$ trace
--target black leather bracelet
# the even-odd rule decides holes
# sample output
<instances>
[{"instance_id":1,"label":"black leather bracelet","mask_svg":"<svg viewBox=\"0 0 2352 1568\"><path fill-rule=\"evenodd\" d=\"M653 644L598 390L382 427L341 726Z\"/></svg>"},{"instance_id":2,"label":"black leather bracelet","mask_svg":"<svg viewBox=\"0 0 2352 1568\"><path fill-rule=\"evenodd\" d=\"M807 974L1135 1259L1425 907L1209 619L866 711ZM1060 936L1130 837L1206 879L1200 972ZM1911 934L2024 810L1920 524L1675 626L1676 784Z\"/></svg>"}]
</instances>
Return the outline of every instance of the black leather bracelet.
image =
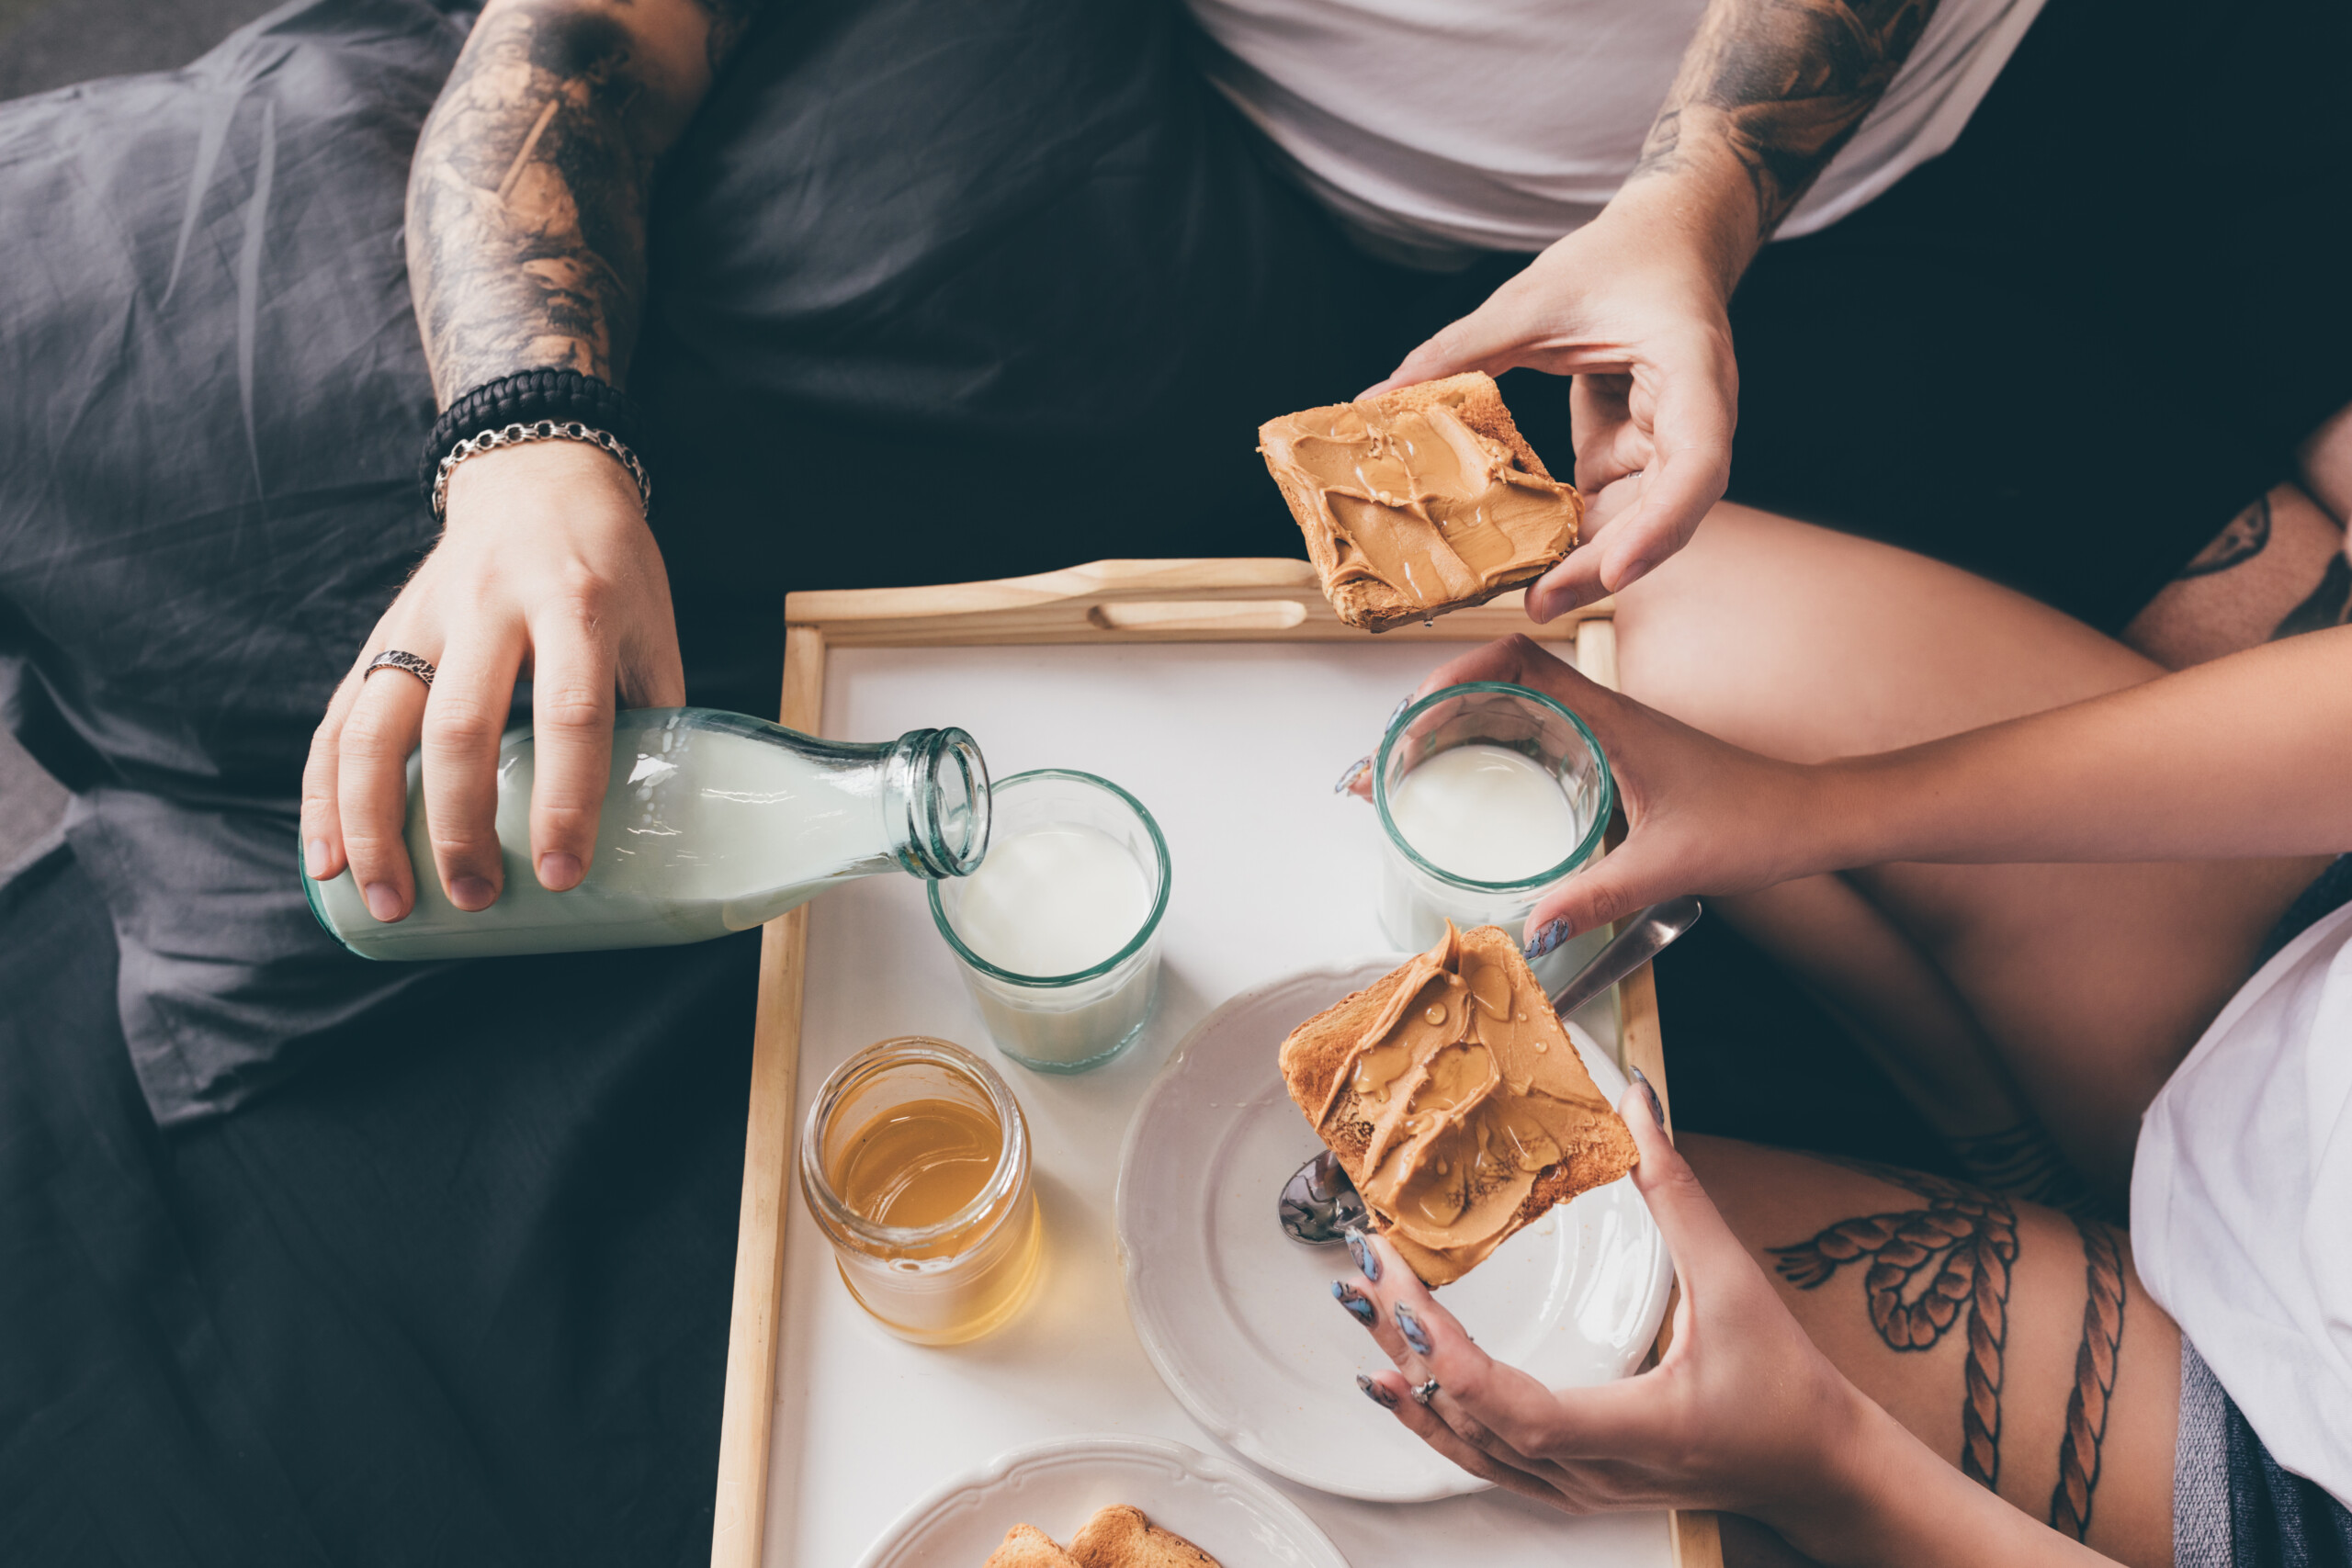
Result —
<instances>
[{"instance_id":1,"label":"black leather bracelet","mask_svg":"<svg viewBox=\"0 0 2352 1568\"><path fill-rule=\"evenodd\" d=\"M573 370L547 368L524 371L477 386L454 400L436 421L421 455L417 476L421 492L430 505L440 464L458 444L503 426L548 422L581 424L607 434L622 446L642 455L644 421L633 401L608 382Z\"/></svg>"}]
</instances>

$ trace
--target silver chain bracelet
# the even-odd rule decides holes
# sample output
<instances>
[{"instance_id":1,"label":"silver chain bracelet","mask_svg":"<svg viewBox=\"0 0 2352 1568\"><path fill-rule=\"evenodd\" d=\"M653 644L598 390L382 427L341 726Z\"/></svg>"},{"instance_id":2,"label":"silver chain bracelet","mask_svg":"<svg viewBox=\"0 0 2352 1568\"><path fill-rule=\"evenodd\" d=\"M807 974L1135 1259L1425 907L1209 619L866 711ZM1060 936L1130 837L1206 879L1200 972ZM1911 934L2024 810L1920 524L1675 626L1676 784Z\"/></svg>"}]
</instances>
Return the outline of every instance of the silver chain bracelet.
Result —
<instances>
[{"instance_id":1,"label":"silver chain bracelet","mask_svg":"<svg viewBox=\"0 0 2352 1568\"><path fill-rule=\"evenodd\" d=\"M580 423L544 420L530 423L515 423L481 433L457 444L437 466L432 493L432 513L437 523L445 518L449 478L458 465L469 457L506 446L545 440L569 440L587 443L607 452L625 467L639 490L641 507L650 511L650 478L634 452L610 434Z\"/></svg>"}]
</instances>

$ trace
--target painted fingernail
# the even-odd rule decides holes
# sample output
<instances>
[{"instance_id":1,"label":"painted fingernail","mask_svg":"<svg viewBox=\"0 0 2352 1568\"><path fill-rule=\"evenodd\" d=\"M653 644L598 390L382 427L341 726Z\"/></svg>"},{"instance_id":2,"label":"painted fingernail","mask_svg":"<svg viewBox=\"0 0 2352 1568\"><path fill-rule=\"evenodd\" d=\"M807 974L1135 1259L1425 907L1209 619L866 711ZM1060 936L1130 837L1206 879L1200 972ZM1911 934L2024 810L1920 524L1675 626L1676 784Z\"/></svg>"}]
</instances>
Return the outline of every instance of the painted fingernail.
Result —
<instances>
[{"instance_id":1,"label":"painted fingernail","mask_svg":"<svg viewBox=\"0 0 2352 1568\"><path fill-rule=\"evenodd\" d=\"M489 906L495 899L495 890L484 877L469 875L456 878L449 886L450 900L464 911L477 911Z\"/></svg>"},{"instance_id":2,"label":"painted fingernail","mask_svg":"<svg viewBox=\"0 0 2352 1568\"><path fill-rule=\"evenodd\" d=\"M325 877L329 853L327 843L322 838L312 838L306 845L306 868L309 874L314 879Z\"/></svg>"},{"instance_id":3,"label":"painted fingernail","mask_svg":"<svg viewBox=\"0 0 2352 1568\"><path fill-rule=\"evenodd\" d=\"M1416 694L1408 694L1396 706L1383 726L1384 735L1394 727L1416 700Z\"/></svg>"},{"instance_id":4,"label":"painted fingernail","mask_svg":"<svg viewBox=\"0 0 2352 1568\"><path fill-rule=\"evenodd\" d=\"M391 886L379 882L367 885L363 890L363 898L371 916L380 922L390 922L398 919L401 912L400 897Z\"/></svg>"},{"instance_id":5,"label":"painted fingernail","mask_svg":"<svg viewBox=\"0 0 2352 1568\"><path fill-rule=\"evenodd\" d=\"M1524 949L1525 955L1532 959L1544 957L1559 948L1573 933L1572 924L1566 917L1552 921L1540 929Z\"/></svg>"},{"instance_id":6,"label":"painted fingernail","mask_svg":"<svg viewBox=\"0 0 2352 1568\"><path fill-rule=\"evenodd\" d=\"M1666 1124L1666 1117L1659 1099L1654 1088L1640 1068L1636 1067L1632 1070L1632 1080L1641 1090L1656 1122L1662 1130Z\"/></svg>"},{"instance_id":7,"label":"painted fingernail","mask_svg":"<svg viewBox=\"0 0 2352 1568\"><path fill-rule=\"evenodd\" d=\"M1434 1397L1440 1391L1440 1385L1436 1379L1430 1379L1410 1389L1411 1396L1418 1404L1427 1407Z\"/></svg>"},{"instance_id":8,"label":"painted fingernail","mask_svg":"<svg viewBox=\"0 0 2352 1568\"><path fill-rule=\"evenodd\" d=\"M1368 755L1350 764L1340 776L1334 787L1334 794L1347 794L1370 769L1374 759Z\"/></svg>"},{"instance_id":9,"label":"painted fingernail","mask_svg":"<svg viewBox=\"0 0 2352 1568\"><path fill-rule=\"evenodd\" d=\"M1394 1307L1395 1319L1399 1329L1408 1345L1416 1353L1426 1356L1431 1352L1431 1342L1426 1330L1409 1307L1400 1303Z\"/></svg>"},{"instance_id":10,"label":"painted fingernail","mask_svg":"<svg viewBox=\"0 0 2352 1568\"><path fill-rule=\"evenodd\" d=\"M1333 1281L1330 1288L1333 1297L1368 1330L1376 1323L1376 1312L1373 1304L1351 1285L1345 1281Z\"/></svg>"},{"instance_id":11,"label":"painted fingernail","mask_svg":"<svg viewBox=\"0 0 2352 1568\"><path fill-rule=\"evenodd\" d=\"M578 857L563 852L550 852L540 857L537 871L542 886L551 891L569 890L581 880L582 867Z\"/></svg>"},{"instance_id":12,"label":"painted fingernail","mask_svg":"<svg viewBox=\"0 0 2352 1568\"><path fill-rule=\"evenodd\" d=\"M1385 1386L1366 1375L1360 1373L1355 1375L1357 1386L1365 1396L1382 1408L1393 1410L1396 1404L1395 1394Z\"/></svg>"},{"instance_id":13,"label":"painted fingernail","mask_svg":"<svg viewBox=\"0 0 2352 1568\"><path fill-rule=\"evenodd\" d=\"M1346 1241L1356 1265L1368 1281L1377 1283L1381 1278L1382 1263L1376 1252L1370 1247L1365 1233L1357 1229L1350 1229L1344 1233Z\"/></svg>"}]
</instances>

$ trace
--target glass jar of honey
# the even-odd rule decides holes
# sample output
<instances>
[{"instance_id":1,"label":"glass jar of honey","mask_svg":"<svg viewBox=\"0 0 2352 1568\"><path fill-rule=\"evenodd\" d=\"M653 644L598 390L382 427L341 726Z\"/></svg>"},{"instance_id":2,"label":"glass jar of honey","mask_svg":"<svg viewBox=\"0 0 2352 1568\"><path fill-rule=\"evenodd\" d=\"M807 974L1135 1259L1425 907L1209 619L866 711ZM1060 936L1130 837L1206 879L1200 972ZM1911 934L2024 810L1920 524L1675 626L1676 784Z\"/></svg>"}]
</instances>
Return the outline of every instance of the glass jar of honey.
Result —
<instances>
[{"instance_id":1,"label":"glass jar of honey","mask_svg":"<svg viewBox=\"0 0 2352 1568\"><path fill-rule=\"evenodd\" d=\"M972 1053L936 1038L905 1037L877 1043L854 1055L827 1077L812 1107L801 1144L800 1180L807 1206L834 1249L841 1276L855 1300L886 1328L918 1344L950 1345L978 1337L1009 1321L1024 1301L1039 1266L1042 1230L1031 1175L1028 1131L1020 1107L1001 1077Z\"/></svg>"}]
</instances>

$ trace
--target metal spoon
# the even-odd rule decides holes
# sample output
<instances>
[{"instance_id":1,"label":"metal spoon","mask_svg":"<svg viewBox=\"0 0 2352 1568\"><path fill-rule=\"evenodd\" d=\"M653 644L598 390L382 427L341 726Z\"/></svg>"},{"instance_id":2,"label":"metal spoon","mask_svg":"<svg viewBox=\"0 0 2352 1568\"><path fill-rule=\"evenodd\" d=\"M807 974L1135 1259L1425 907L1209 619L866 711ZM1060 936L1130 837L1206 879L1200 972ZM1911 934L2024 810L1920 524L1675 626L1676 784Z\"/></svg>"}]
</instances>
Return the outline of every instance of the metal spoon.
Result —
<instances>
[{"instance_id":1,"label":"metal spoon","mask_svg":"<svg viewBox=\"0 0 2352 1568\"><path fill-rule=\"evenodd\" d=\"M1686 896L1650 907L1638 915L1551 998L1555 1015L1564 1020L1690 930L1702 911L1699 899ZM1342 1241L1346 1230L1363 1225L1368 1211L1338 1159L1327 1149L1311 1157L1286 1180L1278 1198L1278 1217L1283 1229L1295 1240L1308 1246L1326 1246Z\"/></svg>"}]
</instances>

